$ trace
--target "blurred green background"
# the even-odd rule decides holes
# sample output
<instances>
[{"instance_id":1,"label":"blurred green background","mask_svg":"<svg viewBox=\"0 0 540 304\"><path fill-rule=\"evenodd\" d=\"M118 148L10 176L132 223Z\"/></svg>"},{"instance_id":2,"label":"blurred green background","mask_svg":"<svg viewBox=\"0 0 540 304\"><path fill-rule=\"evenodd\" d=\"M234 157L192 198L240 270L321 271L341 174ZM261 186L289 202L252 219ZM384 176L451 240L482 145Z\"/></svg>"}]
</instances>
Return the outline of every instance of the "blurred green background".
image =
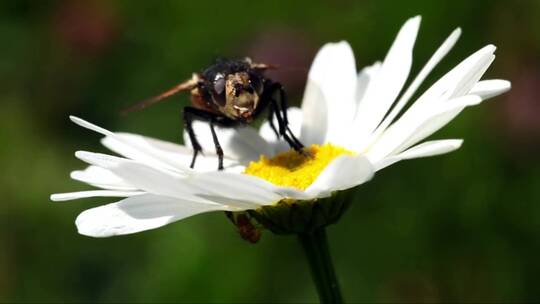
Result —
<instances>
[{"instance_id":1,"label":"blurred green background","mask_svg":"<svg viewBox=\"0 0 540 304\"><path fill-rule=\"evenodd\" d=\"M497 59L485 77L512 80L513 91L464 112L434 138L465 138L464 147L449 155L400 163L378 173L374 180L356 189L354 205L339 223L328 228L333 255L345 298L350 302L479 302L519 302L539 300L540 246L540 1L461 0L445 1L243 1L0 1L0 158L1 162L0 189L0 301L86 302L91 301L170 302L312 302L318 299L297 239L265 233L257 246L243 242L222 213L205 214L158 229L134 235L105 239L94 239L78 235L73 220L82 211L114 199L90 199L64 203L49 203L50 193L83 190L89 187L69 180L68 172L85 166L72 155L75 150L106 151L99 145L99 136L70 123L67 116L72 113L112 130L132 132L179 142L181 131L180 108L189 101L185 95L138 113L120 117L119 110L191 76L219 56L246 57L294 68L275 72L272 77L285 83L293 104L300 102L308 67L318 48L326 42L345 39L353 45L359 68L383 58L402 22L419 13L423 19L414 57L413 76L455 26L461 26L465 32L452 53L440 65L424 87L468 55L490 42L498 46Z\"/></svg>"}]
</instances>

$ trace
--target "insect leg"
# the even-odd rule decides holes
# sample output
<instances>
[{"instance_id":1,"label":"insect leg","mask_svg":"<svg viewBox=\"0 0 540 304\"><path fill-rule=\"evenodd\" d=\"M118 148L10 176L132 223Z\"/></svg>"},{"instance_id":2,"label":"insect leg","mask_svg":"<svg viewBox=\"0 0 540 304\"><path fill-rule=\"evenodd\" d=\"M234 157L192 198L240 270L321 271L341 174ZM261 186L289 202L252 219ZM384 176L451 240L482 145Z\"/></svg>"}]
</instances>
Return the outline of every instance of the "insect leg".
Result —
<instances>
[{"instance_id":1,"label":"insect leg","mask_svg":"<svg viewBox=\"0 0 540 304\"><path fill-rule=\"evenodd\" d=\"M193 170L195 163L196 159L199 152L202 152L202 148L196 137L196 135L194 131L192 126L194 118L195 113L194 112L195 108L189 107L185 107L183 111L183 113L184 127L187 132L194 151L193 154L192 160L190 166Z\"/></svg>"},{"instance_id":2,"label":"insect leg","mask_svg":"<svg viewBox=\"0 0 540 304\"><path fill-rule=\"evenodd\" d=\"M223 170L223 162L224 154L215 131L215 120L211 118L210 123L210 127L214 144L215 145L216 153L218 156L218 170Z\"/></svg>"},{"instance_id":3,"label":"insect leg","mask_svg":"<svg viewBox=\"0 0 540 304\"><path fill-rule=\"evenodd\" d=\"M297 151L302 151L304 146L294 135L288 126L287 107L287 103L285 93L281 84L279 83L271 83L268 87L268 96L270 105L270 115L276 115L277 121L278 121L279 133L286 140L289 145ZM278 94L276 97L276 92Z\"/></svg>"},{"instance_id":4,"label":"insect leg","mask_svg":"<svg viewBox=\"0 0 540 304\"><path fill-rule=\"evenodd\" d=\"M275 124L274 123L274 111L275 111L273 102L269 104L270 108L268 112L268 121L270 126L274 132L277 138L281 138L280 134L276 128Z\"/></svg>"},{"instance_id":5,"label":"insect leg","mask_svg":"<svg viewBox=\"0 0 540 304\"><path fill-rule=\"evenodd\" d=\"M278 83L277 84L277 89L279 90L280 106L281 111L283 116L283 122L287 131L288 131L290 136L295 143L302 148L304 147L302 143L295 137L294 133L290 130L289 125L288 117L287 114L288 104L285 92L282 85Z\"/></svg>"},{"instance_id":6,"label":"insect leg","mask_svg":"<svg viewBox=\"0 0 540 304\"><path fill-rule=\"evenodd\" d=\"M270 102L270 111L273 111L276 116L278 123L279 131L280 135L284 138L289 145L291 147L297 151L301 152L303 147L301 143L299 144L292 139L286 131L286 126L284 121L282 115L281 111L278 110L277 102L276 100L272 98Z\"/></svg>"},{"instance_id":7,"label":"insect leg","mask_svg":"<svg viewBox=\"0 0 540 304\"><path fill-rule=\"evenodd\" d=\"M190 168L193 168L195 163L196 158L199 152L202 152L202 148L196 137L195 133L192 127L193 120L196 119L209 122L213 140L218 158L218 170L223 170L223 160L224 156L223 151L218 139L217 135L215 131L215 123L226 125L230 124L229 120L213 113L210 113L206 111L191 107L184 107L184 119L185 127L187 131L193 146L194 152Z\"/></svg>"}]
</instances>

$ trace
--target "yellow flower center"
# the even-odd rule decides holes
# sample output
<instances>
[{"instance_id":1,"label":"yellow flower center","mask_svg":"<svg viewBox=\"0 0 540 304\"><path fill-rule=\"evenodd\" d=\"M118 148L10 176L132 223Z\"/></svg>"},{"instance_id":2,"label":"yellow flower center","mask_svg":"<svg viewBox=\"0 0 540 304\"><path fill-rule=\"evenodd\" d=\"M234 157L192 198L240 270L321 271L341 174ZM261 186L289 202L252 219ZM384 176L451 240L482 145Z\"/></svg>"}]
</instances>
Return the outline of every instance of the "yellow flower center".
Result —
<instances>
[{"instance_id":1,"label":"yellow flower center","mask_svg":"<svg viewBox=\"0 0 540 304\"><path fill-rule=\"evenodd\" d=\"M260 160L251 162L244 172L246 174L256 176L264 179L276 185L283 186L289 186L304 190L313 183L326 166L334 159L339 156L344 154L353 155L354 153L341 147L330 144L325 144L321 146L317 145L312 145L303 150L307 153L302 154L292 150L278 154L272 158L268 158L261 154Z\"/></svg>"}]
</instances>

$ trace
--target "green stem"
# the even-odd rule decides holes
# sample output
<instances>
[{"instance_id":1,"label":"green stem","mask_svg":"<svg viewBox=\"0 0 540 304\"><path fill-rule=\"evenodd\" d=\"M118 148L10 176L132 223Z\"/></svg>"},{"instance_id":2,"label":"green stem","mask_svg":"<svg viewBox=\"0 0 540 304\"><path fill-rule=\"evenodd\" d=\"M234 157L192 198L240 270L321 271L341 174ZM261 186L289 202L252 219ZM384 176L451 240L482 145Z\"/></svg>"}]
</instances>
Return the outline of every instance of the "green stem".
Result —
<instances>
[{"instance_id":1,"label":"green stem","mask_svg":"<svg viewBox=\"0 0 540 304\"><path fill-rule=\"evenodd\" d=\"M321 304L322 303L342 304L343 300L332 262L325 230L324 228L319 228L314 231L315 232L299 234L299 239L306 254L310 266L312 277L315 283Z\"/></svg>"}]
</instances>

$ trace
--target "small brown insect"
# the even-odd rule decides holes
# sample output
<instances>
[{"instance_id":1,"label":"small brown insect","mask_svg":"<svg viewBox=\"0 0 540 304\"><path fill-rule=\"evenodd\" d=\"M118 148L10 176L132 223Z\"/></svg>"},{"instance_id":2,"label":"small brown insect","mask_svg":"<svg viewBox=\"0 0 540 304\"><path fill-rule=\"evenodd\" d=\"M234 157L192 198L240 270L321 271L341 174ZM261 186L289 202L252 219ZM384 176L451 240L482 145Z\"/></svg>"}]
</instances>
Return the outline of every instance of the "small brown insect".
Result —
<instances>
[{"instance_id":1,"label":"small brown insect","mask_svg":"<svg viewBox=\"0 0 540 304\"><path fill-rule=\"evenodd\" d=\"M251 243L256 243L260 240L261 236L261 232L251 221L248 215L243 213L237 214L230 212L224 212L228 218L237 228L238 232L243 239Z\"/></svg>"},{"instance_id":2,"label":"small brown insect","mask_svg":"<svg viewBox=\"0 0 540 304\"><path fill-rule=\"evenodd\" d=\"M294 136L288 125L286 96L282 85L264 77L264 71L273 67L266 64L254 63L248 58L239 60L220 59L201 73L194 73L192 78L175 86L159 95L146 100L127 109L123 112L129 112L145 108L179 92L190 91L192 106L185 106L183 113L184 127L188 133L194 152L190 167L194 167L198 153L202 152L202 148L196 137L192 124L195 119L209 122L217 155L219 160L218 170L223 170L223 152L215 131L215 124L226 128L250 123L262 113L266 107L269 107L268 118L270 125L278 138L283 137L291 147L301 153L304 145ZM274 123L274 114L278 123L278 129Z\"/></svg>"},{"instance_id":3,"label":"small brown insect","mask_svg":"<svg viewBox=\"0 0 540 304\"><path fill-rule=\"evenodd\" d=\"M255 227L248 217L246 216L248 215L239 215L237 218L237 224L238 231L240 235L243 239L252 243L257 243L260 239L261 235L261 231Z\"/></svg>"}]
</instances>

